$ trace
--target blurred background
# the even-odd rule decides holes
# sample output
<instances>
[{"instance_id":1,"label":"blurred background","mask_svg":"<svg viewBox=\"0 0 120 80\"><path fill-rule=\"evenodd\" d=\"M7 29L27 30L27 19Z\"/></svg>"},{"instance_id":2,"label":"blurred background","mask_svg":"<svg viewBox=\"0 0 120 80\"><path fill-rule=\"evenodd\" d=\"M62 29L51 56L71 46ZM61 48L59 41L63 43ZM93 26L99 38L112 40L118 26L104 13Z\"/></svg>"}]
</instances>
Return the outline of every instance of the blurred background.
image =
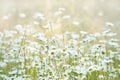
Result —
<instances>
[{"instance_id":1,"label":"blurred background","mask_svg":"<svg viewBox=\"0 0 120 80\"><path fill-rule=\"evenodd\" d=\"M120 0L0 0L0 29L1 31L5 29L11 29L15 27L16 25L29 26L33 27L38 30L46 33L49 34L49 28L53 28L51 29L55 32L53 33L62 33L66 31L74 31L79 32L80 30L87 31L92 33L97 32L99 32L107 28L111 28L114 32L118 33L119 36L120 32Z\"/></svg>"}]
</instances>

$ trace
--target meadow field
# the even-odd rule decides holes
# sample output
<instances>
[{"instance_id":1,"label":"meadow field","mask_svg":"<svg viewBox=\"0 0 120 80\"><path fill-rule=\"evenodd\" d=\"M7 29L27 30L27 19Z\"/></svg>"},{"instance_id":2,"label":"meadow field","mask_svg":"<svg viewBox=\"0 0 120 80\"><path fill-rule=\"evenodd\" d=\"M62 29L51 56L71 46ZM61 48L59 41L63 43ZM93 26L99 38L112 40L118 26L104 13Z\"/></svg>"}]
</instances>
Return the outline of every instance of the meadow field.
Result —
<instances>
[{"instance_id":1,"label":"meadow field","mask_svg":"<svg viewBox=\"0 0 120 80\"><path fill-rule=\"evenodd\" d=\"M120 80L120 41L119 43L120 38L119 34L120 34L120 0L17 0L0 0L0 80Z\"/></svg>"}]
</instances>

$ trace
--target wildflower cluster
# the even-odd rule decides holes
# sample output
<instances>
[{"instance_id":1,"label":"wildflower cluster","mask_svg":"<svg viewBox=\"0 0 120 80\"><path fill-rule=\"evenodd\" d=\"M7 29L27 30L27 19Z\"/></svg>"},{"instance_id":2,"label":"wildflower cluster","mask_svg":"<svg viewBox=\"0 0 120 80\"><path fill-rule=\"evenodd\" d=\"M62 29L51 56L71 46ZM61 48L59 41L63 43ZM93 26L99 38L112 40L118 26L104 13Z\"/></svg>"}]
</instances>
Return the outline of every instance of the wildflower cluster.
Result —
<instances>
[{"instance_id":1,"label":"wildflower cluster","mask_svg":"<svg viewBox=\"0 0 120 80\"><path fill-rule=\"evenodd\" d=\"M6 30L2 32L0 32L0 80L118 80L120 77L120 54L119 56L120 50L118 40L113 38L113 37L117 34L110 31L111 30L106 30L100 33L97 33L91 34L84 31L80 31L80 33L70 32L66 32L62 34L56 34L53 36L49 38L46 37L44 33L39 32L29 27L24 27L20 25L17 25L15 29L11 30ZM25 15L21 14L20 16L22 17L26 17ZM62 12L60 12L55 14L56 16ZM40 14L36 14L41 17L42 15ZM64 10L59 10L62 11ZM79 23L74 23L77 24Z\"/></svg>"}]
</instances>

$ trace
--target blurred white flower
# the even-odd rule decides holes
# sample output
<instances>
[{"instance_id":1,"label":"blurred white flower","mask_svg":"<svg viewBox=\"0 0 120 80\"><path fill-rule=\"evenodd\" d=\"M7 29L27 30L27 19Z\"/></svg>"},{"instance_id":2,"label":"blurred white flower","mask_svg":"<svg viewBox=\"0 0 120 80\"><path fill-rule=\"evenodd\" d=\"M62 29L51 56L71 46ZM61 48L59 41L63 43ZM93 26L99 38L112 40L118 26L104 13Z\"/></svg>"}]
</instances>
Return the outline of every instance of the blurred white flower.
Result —
<instances>
[{"instance_id":1,"label":"blurred white flower","mask_svg":"<svg viewBox=\"0 0 120 80\"><path fill-rule=\"evenodd\" d=\"M103 75L99 75L99 79L102 80L104 79L104 76Z\"/></svg>"},{"instance_id":2,"label":"blurred white flower","mask_svg":"<svg viewBox=\"0 0 120 80\"><path fill-rule=\"evenodd\" d=\"M114 25L114 24L110 22L107 22L105 23L107 27L108 26L113 27Z\"/></svg>"},{"instance_id":3,"label":"blurred white flower","mask_svg":"<svg viewBox=\"0 0 120 80\"><path fill-rule=\"evenodd\" d=\"M39 22L37 21L33 21L33 24L38 25L39 25Z\"/></svg>"},{"instance_id":4,"label":"blurred white flower","mask_svg":"<svg viewBox=\"0 0 120 80\"><path fill-rule=\"evenodd\" d=\"M36 32L33 36L33 37L38 39L42 41L46 41L47 40L44 34L39 32L37 34Z\"/></svg>"},{"instance_id":5,"label":"blurred white flower","mask_svg":"<svg viewBox=\"0 0 120 80\"><path fill-rule=\"evenodd\" d=\"M20 12L19 17L24 18L26 17L26 14L25 13L21 13Z\"/></svg>"},{"instance_id":6,"label":"blurred white flower","mask_svg":"<svg viewBox=\"0 0 120 80\"><path fill-rule=\"evenodd\" d=\"M9 18L9 16L3 16L3 20L8 20Z\"/></svg>"},{"instance_id":7,"label":"blurred white flower","mask_svg":"<svg viewBox=\"0 0 120 80\"><path fill-rule=\"evenodd\" d=\"M23 31L24 32L23 26L18 24L18 25L15 26L16 30L20 31L21 33Z\"/></svg>"},{"instance_id":8,"label":"blurred white flower","mask_svg":"<svg viewBox=\"0 0 120 80\"><path fill-rule=\"evenodd\" d=\"M102 35L99 33L95 33L94 36L96 37L100 37Z\"/></svg>"},{"instance_id":9,"label":"blurred white flower","mask_svg":"<svg viewBox=\"0 0 120 80\"><path fill-rule=\"evenodd\" d=\"M58 8L59 11L65 11L67 9L60 7L62 8Z\"/></svg>"},{"instance_id":10,"label":"blurred white flower","mask_svg":"<svg viewBox=\"0 0 120 80\"><path fill-rule=\"evenodd\" d=\"M57 11L53 14L56 16L58 16L62 14L62 11Z\"/></svg>"},{"instance_id":11,"label":"blurred white flower","mask_svg":"<svg viewBox=\"0 0 120 80\"><path fill-rule=\"evenodd\" d=\"M65 8L60 8L53 14L56 16L58 16L62 14L63 12L64 10L65 12Z\"/></svg>"},{"instance_id":12,"label":"blurred white flower","mask_svg":"<svg viewBox=\"0 0 120 80\"><path fill-rule=\"evenodd\" d=\"M13 69L15 70L13 70L10 72L8 73L11 74L16 74L17 72L17 70Z\"/></svg>"},{"instance_id":13,"label":"blurred white flower","mask_svg":"<svg viewBox=\"0 0 120 80\"><path fill-rule=\"evenodd\" d=\"M71 37L74 39L79 39L80 36L77 34L73 33L72 35L71 33Z\"/></svg>"},{"instance_id":14,"label":"blurred white flower","mask_svg":"<svg viewBox=\"0 0 120 80\"><path fill-rule=\"evenodd\" d=\"M40 13L41 12L36 12L33 17L36 19L46 20L45 19L44 14Z\"/></svg>"},{"instance_id":15,"label":"blurred white flower","mask_svg":"<svg viewBox=\"0 0 120 80\"><path fill-rule=\"evenodd\" d=\"M4 67L3 68L7 66L7 63L3 62L0 61L0 67Z\"/></svg>"},{"instance_id":16,"label":"blurred white flower","mask_svg":"<svg viewBox=\"0 0 120 80\"><path fill-rule=\"evenodd\" d=\"M10 31L4 30L4 37L9 38L15 37L13 36L18 32L14 31Z\"/></svg>"},{"instance_id":17,"label":"blurred white flower","mask_svg":"<svg viewBox=\"0 0 120 80\"><path fill-rule=\"evenodd\" d=\"M79 21L73 21L73 24L77 26L81 24L80 23Z\"/></svg>"},{"instance_id":18,"label":"blurred white flower","mask_svg":"<svg viewBox=\"0 0 120 80\"><path fill-rule=\"evenodd\" d=\"M66 15L61 18L65 19L70 19L72 17L70 15Z\"/></svg>"},{"instance_id":19,"label":"blurred white flower","mask_svg":"<svg viewBox=\"0 0 120 80\"><path fill-rule=\"evenodd\" d=\"M84 35L89 34L85 31L80 31L80 33Z\"/></svg>"},{"instance_id":20,"label":"blurred white flower","mask_svg":"<svg viewBox=\"0 0 120 80\"><path fill-rule=\"evenodd\" d=\"M102 16L100 17L104 16L104 13L103 12L98 12L98 16Z\"/></svg>"}]
</instances>

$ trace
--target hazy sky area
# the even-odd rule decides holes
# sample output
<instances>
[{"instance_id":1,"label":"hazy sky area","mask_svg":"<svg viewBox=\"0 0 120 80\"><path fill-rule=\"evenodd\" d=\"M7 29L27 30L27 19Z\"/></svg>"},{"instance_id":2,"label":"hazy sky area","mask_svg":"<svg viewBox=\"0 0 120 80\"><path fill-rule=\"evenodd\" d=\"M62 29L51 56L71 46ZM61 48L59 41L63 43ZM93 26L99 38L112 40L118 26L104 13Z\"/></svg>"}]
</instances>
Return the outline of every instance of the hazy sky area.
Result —
<instances>
[{"instance_id":1,"label":"hazy sky area","mask_svg":"<svg viewBox=\"0 0 120 80\"><path fill-rule=\"evenodd\" d=\"M31 15L36 12L42 12L49 20L53 20L53 16L54 12L58 10L58 8L65 8L66 12L65 10L64 15L69 15L71 16L71 20L70 21L73 20L78 21L80 22L80 26L78 27L82 27L83 30L88 30L88 28L92 31L100 31L102 27L106 26L107 25L111 25L106 27L111 27L119 33L120 19L120 0L0 0L0 21L1 21L0 25L0 29L7 28L11 28L15 26L15 25L19 23L20 24L29 24L32 19L31 20ZM20 20L16 15L20 13L25 13L27 15L27 19L25 20ZM64 23L68 23L69 21L62 21L61 19L57 20L59 21L60 26L64 25ZM9 21L4 21L2 20L3 16L8 16L10 17ZM54 22L56 20L55 18ZM69 26L71 26L70 24Z\"/></svg>"}]
</instances>

